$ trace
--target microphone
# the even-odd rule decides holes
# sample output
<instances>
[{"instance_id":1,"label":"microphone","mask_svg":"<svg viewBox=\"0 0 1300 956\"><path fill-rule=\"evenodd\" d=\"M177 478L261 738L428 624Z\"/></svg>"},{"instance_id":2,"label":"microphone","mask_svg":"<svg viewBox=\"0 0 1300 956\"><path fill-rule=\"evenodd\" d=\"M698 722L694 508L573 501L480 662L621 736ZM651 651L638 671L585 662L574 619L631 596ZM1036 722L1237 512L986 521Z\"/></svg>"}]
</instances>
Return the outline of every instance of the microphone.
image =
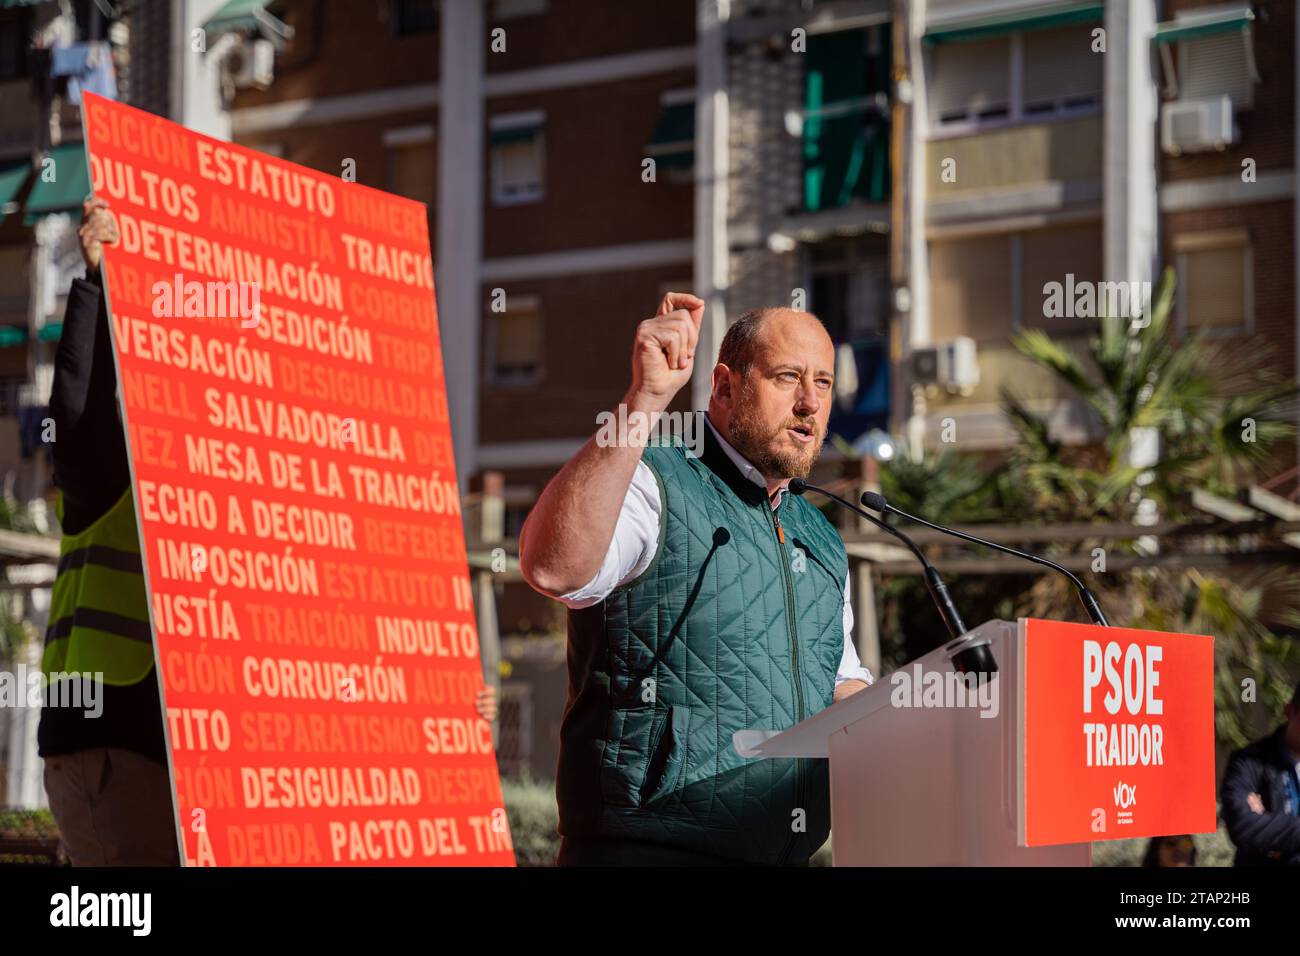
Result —
<instances>
[{"instance_id":1,"label":"microphone","mask_svg":"<svg viewBox=\"0 0 1300 956\"><path fill-rule=\"evenodd\" d=\"M826 489L812 484L801 478L791 478L787 487L791 493L802 496L807 491L814 491L833 500L899 540L914 554L923 567L925 584L951 637L955 639L967 633L967 629L952 601L947 588L936 569L929 562L922 551L909 536ZM963 650L951 658L960 672L995 673L998 667L986 645L980 644Z\"/></svg>"},{"instance_id":2,"label":"microphone","mask_svg":"<svg viewBox=\"0 0 1300 956\"><path fill-rule=\"evenodd\" d=\"M867 492L862 495L860 500L866 507L882 514L891 513L942 533L1024 559L1053 569L1065 575L1073 583L1090 618L1095 624L1109 627L1109 623L1095 596L1078 576L1064 567L1043 557L1025 552L957 530L940 526L902 511L889 504L885 497L879 493Z\"/></svg>"}]
</instances>

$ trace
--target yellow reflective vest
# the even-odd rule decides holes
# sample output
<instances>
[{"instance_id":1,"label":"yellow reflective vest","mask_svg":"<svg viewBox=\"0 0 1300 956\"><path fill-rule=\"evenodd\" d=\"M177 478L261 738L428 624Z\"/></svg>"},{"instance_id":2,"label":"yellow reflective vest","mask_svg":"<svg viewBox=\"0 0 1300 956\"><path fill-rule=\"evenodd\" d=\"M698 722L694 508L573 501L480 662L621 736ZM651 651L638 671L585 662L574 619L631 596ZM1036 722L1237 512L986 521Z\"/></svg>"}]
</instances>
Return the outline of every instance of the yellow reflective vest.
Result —
<instances>
[{"instance_id":1,"label":"yellow reflective vest","mask_svg":"<svg viewBox=\"0 0 1300 956\"><path fill-rule=\"evenodd\" d=\"M146 589L132 493L129 489L102 517L78 534L64 534L61 543L57 577L54 585L42 663L44 674L102 673L104 683L119 686L135 684L147 676L154 664ZM63 516L62 495L56 509L61 521Z\"/></svg>"}]
</instances>

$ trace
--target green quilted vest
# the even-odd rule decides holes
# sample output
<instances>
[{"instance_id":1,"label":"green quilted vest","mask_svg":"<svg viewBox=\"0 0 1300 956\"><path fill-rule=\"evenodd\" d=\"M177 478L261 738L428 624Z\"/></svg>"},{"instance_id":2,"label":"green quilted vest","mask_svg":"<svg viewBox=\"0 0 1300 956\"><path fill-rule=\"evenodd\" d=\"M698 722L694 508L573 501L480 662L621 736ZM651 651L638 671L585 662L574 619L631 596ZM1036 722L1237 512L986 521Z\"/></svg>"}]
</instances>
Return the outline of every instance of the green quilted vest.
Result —
<instances>
[{"instance_id":1,"label":"green quilted vest","mask_svg":"<svg viewBox=\"0 0 1300 956\"><path fill-rule=\"evenodd\" d=\"M776 864L805 861L825 840L829 831L828 769L823 759L743 759L733 747L733 733L748 728L783 730L830 705L844 645L843 611L847 558L838 532L812 504L787 492L774 512L764 489L742 475L701 420L704 445L699 458L678 444L647 447L642 458L657 477L663 510L658 547L651 567L597 605L569 612L569 697L562 720L557 790L562 836L653 842L748 863Z\"/></svg>"}]
</instances>

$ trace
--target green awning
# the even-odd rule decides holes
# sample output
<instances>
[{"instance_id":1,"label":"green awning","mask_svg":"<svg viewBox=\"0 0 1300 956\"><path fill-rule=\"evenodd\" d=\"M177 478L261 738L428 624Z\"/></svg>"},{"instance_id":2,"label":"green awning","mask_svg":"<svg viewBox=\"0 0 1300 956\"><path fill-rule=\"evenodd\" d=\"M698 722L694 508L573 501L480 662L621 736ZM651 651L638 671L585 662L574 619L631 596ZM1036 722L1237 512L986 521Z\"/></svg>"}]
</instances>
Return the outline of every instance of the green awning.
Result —
<instances>
[{"instance_id":1,"label":"green awning","mask_svg":"<svg viewBox=\"0 0 1300 956\"><path fill-rule=\"evenodd\" d=\"M4 221L8 212L17 210L8 208L22 190L29 176L31 169L31 163L26 160L17 160L0 164L0 224Z\"/></svg>"},{"instance_id":2,"label":"green awning","mask_svg":"<svg viewBox=\"0 0 1300 956\"><path fill-rule=\"evenodd\" d=\"M61 337L63 329L63 322L50 322L41 327L37 333L37 339L43 342L53 342L58 341Z\"/></svg>"},{"instance_id":3,"label":"green awning","mask_svg":"<svg viewBox=\"0 0 1300 956\"><path fill-rule=\"evenodd\" d=\"M25 327L10 325L0 325L0 348L15 347L20 346L26 343L28 336L28 331Z\"/></svg>"},{"instance_id":4,"label":"green awning","mask_svg":"<svg viewBox=\"0 0 1300 956\"><path fill-rule=\"evenodd\" d=\"M1033 8L1000 15L975 18L931 29L922 38L926 45L967 41L1005 35L1010 33L1044 29L1101 21L1104 17L1104 3L1089 0L1089 2L1052 3Z\"/></svg>"},{"instance_id":5,"label":"green awning","mask_svg":"<svg viewBox=\"0 0 1300 956\"><path fill-rule=\"evenodd\" d=\"M1159 24L1153 41L1158 44L1166 44L1198 39L1220 34L1243 30L1251 26L1256 18L1253 9L1247 5L1203 13L1192 11L1174 20Z\"/></svg>"},{"instance_id":6,"label":"green awning","mask_svg":"<svg viewBox=\"0 0 1300 956\"><path fill-rule=\"evenodd\" d=\"M256 14L264 9L267 0L229 0L202 24L205 32L216 33L245 29L257 29L259 25Z\"/></svg>"},{"instance_id":7,"label":"green awning","mask_svg":"<svg viewBox=\"0 0 1300 956\"><path fill-rule=\"evenodd\" d=\"M54 213L80 209L90 190L90 183L83 144L79 142L60 145L50 150L45 159L54 161L48 165L44 159L37 165L35 181L26 204L24 223L30 225L43 216Z\"/></svg>"},{"instance_id":8,"label":"green awning","mask_svg":"<svg viewBox=\"0 0 1300 956\"><path fill-rule=\"evenodd\" d=\"M535 137L540 127L529 125L525 125L490 131L489 145L493 146L530 140Z\"/></svg>"},{"instance_id":9,"label":"green awning","mask_svg":"<svg viewBox=\"0 0 1300 956\"><path fill-rule=\"evenodd\" d=\"M292 36L293 30L268 11L270 0L229 0L204 22L203 28L206 33L220 33L240 31L259 31L264 28L281 37L286 39Z\"/></svg>"}]
</instances>

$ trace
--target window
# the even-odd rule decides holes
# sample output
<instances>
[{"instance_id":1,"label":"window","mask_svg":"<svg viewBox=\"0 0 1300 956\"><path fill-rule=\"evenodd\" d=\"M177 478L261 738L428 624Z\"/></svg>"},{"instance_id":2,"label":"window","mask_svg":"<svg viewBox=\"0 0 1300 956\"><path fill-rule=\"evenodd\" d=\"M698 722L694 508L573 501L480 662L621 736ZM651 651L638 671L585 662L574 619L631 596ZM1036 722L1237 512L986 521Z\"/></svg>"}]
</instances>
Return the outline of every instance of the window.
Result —
<instances>
[{"instance_id":1,"label":"window","mask_svg":"<svg viewBox=\"0 0 1300 956\"><path fill-rule=\"evenodd\" d=\"M937 240L930 243L931 340L937 342L963 335L980 342L1005 340L1021 328L1040 328L1055 335L1084 332L1100 313L1102 262L1102 228L1098 222L1043 227L1032 231ZM1059 283L1052 315L1048 315L1048 295L1044 288L1050 283Z\"/></svg>"},{"instance_id":2,"label":"window","mask_svg":"<svg viewBox=\"0 0 1300 956\"><path fill-rule=\"evenodd\" d=\"M1012 235L1003 234L932 242L930 247L931 341L938 342L965 335L979 342L1005 339L1012 333L1014 306L1012 291Z\"/></svg>"},{"instance_id":3,"label":"window","mask_svg":"<svg viewBox=\"0 0 1300 956\"><path fill-rule=\"evenodd\" d=\"M1159 25L1155 37L1165 82L1165 95L1180 100L1210 99L1227 95L1236 109L1245 109L1253 105L1254 86L1259 80L1253 49L1252 30L1257 15L1249 5L1227 4L1178 11L1173 20Z\"/></svg>"},{"instance_id":4,"label":"window","mask_svg":"<svg viewBox=\"0 0 1300 956\"><path fill-rule=\"evenodd\" d=\"M1185 234L1174 237L1173 244L1177 277L1177 316L1180 332L1205 331L1212 334L1249 333L1253 327L1253 256L1248 234L1245 230L1234 229L1214 232Z\"/></svg>"},{"instance_id":5,"label":"window","mask_svg":"<svg viewBox=\"0 0 1300 956\"><path fill-rule=\"evenodd\" d=\"M874 429L888 429L891 403L889 332L891 314L887 240L882 235L847 238L833 238L807 245L807 260L811 281L811 300L807 307L821 319L836 348L836 384L829 429L851 444Z\"/></svg>"},{"instance_id":6,"label":"window","mask_svg":"<svg viewBox=\"0 0 1300 956\"><path fill-rule=\"evenodd\" d=\"M1179 99L1198 99L1228 94L1237 110L1253 106L1254 81L1253 68L1247 57L1248 49L1242 34L1221 36L1180 44L1178 59L1181 81Z\"/></svg>"},{"instance_id":7,"label":"window","mask_svg":"<svg viewBox=\"0 0 1300 956\"><path fill-rule=\"evenodd\" d=\"M494 7L494 19L499 21L508 19L545 13L547 9L547 0L496 0Z\"/></svg>"},{"instance_id":8,"label":"window","mask_svg":"<svg viewBox=\"0 0 1300 956\"><path fill-rule=\"evenodd\" d=\"M383 138L387 161L386 187L389 191L424 203L431 206L435 199L435 167L436 157L432 124L425 124L385 131Z\"/></svg>"},{"instance_id":9,"label":"window","mask_svg":"<svg viewBox=\"0 0 1300 956\"><path fill-rule=\"evenodd\" d=\"M1006 119L1010 114L1010 41L1008 37L938 46L933 52L929 97L932 122L938 126L992 119Z\"/></svg>"},{"instance_id":10,"label":"window","mask_svg":"<svg viewBox=\"0 0 1300 956\"><path fill-rule=\"evenodd\" d=\"M486 326L487 379L490 385L501 387L517 387L535 384L541 378L543 333L539 299L535 296L510 294L506 298L506 309L503 313L489 311Z\"/></svg>"},{"instance_id":11,"label":"window","mask_svg":"<svg viewBox=\"0 0 1300 956\"><path fill-rule=\"evenodd\" d=\"M808 245L812 280L810 308L822 321L835 344L888 336L891 310L887 244L882 236L850 238L834 238Z\"/></svg>"},{"instance_id":12,"label":"window","mask_svg":"<svg viewBox=\"0 0 1300 956\"><path fill-rule=\"evenodd\" d=\"M432 142L389 147L387 151L388 174L387 179L388 191L432 206L435 199L434 167L435 161L435 151Z\"/></svg>"},{"instance_id":13,"label":"window","mask_svg":"<svg viewBox=\"0 0 1300 956\"><path fill-rule=\"evenodd\" d=\"M1022 35L1023 49L1023 116L1026 121L1084 110L1099 108L1103 92L1103 55L1093 52L1090 32L1086 30L1060 29Z\"/></svg>"},{"instance_id":14,"label":"window","mask_svg":"<svg viewBox=\"0 0 1300 956\"><path fill-rule=\"evenodd\" d=\"M542 129L542 113L527 113L493 117L490 124L489 145L490 149L492 201L496 205L511 205L538 201L544 197L544 139Z\"/></svg>"},{"instance_id":15,"label":"window","mask_svg":"<svg viewBox=\"0 0 1300 956\"><path fill-rule=\"evenodd\" d=\"M1021 310L1017 323L1020 328L1039 328L1051 334L1084 332L1089 329L1103 307L1109 308L1109 298L1103 306L1099 284L1103 276L1103 238L1100 223L1090 223L1040 229L1020 236ZM1115 299L1115 308L1135 307ZM1051 287L1057 294L1050 299L1044 287ZM1089 287L1082 297L1076 291Z\"/></svg>"},{"instance_id":16,"label":"window","mask_svg":"<svg viewBox=\"0 0 1300 956\"><path fill-rule=\"evenodd\" d=\"M1101 109L1103 86L1103 55L1092 51L1091 27L1074 26L1017 33L1002 37L946 43L935 46L931 52L929 114L933 131L942 134L964 133L976 129L1095 113Z\"/></svg>"},{"instance_id":17,"label":"window","mask_svg":"<svg viewBox=\"0 0 1300 956\"><path fill-rule=\"evenodd\" d=\"M393 0L393 20L395 32L399 36L407 36L432 32L438 29L440 0Z\"/></svg>"},{"instance_id":18,"label":"window","mask_svg":"<svg viewBox=\"0 0 1300 956\"><path fill-rule=\"evenodd\" d=\"M646 148L646 156L655 160L657 172L666 172L668 181L691 182L695 158L695 90L672 90L661 95L662 108Z\"/></svg>"}]
</instances>

